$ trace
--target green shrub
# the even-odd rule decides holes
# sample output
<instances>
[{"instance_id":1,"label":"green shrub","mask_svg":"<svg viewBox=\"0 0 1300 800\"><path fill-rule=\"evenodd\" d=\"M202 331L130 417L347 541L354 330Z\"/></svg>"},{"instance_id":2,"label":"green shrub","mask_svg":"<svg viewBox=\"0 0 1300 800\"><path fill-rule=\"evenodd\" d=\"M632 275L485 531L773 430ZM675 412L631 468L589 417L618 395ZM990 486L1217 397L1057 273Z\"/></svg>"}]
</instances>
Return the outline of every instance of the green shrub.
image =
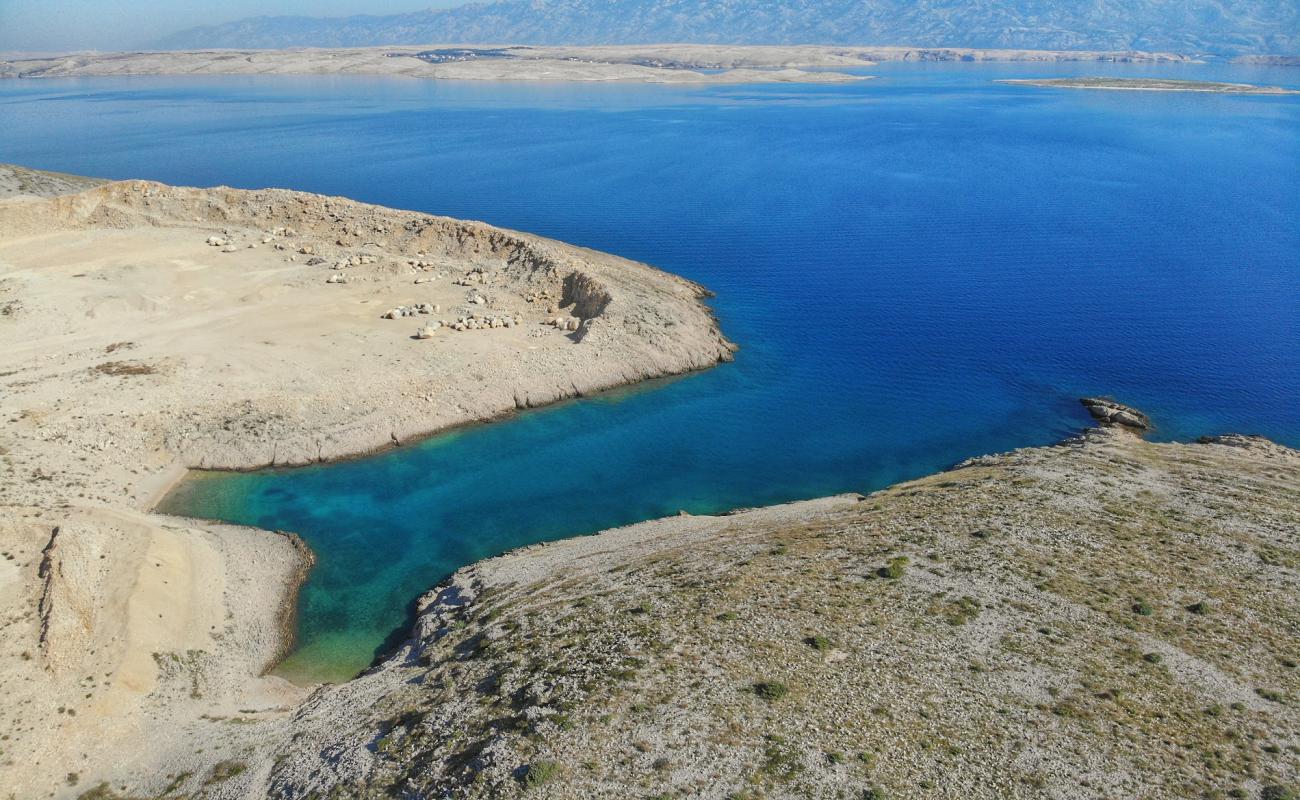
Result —
<instances>
[{"instance_id":1,"label":"green shrub","mask_svg":"<svg viewBox=\"0 0 1300 800\"><path fill-rule=\"evenodd\" d=\"M963 625L979 616L983 605L975 598L967 595L962 597L951 605L946 621L951 625L956 626Z\"/></svg>"},{"instance_id":2,"label":"green shrub","mask_svg":"<svg viewBox=\"0 0 1300 800\"><path fill-rule=\"evenodd\" d=\"M816 635L806 638L804 642L818 652L825 652L830 650L832 646L830 639L821 635Z\"/></svg>"},{"instance_id":3,"label":"green shrub","mask_svg":"<svg viewBox=\"0 0 1300 800\"><path fill-rule=\"evenodd\" d=\"M789 692L789 688L783 683L772 681L766 681L753 684L752 688L755 694L761 698L770 701L774 701L784 698Z\"/></svg>"},{"instance_id":4,"label":"green shrub","mask_svg":"<svg viewBox=\"0 0 1300 800\"><path fill-rule=\"evenodd\" d=\"M777 736L769 736L764 753L764 762L761 770L766 774L780 780L791 780L803 770L803 764L796 749L788 745L785 739Z\"/></svg>"},{"instance_id":5,"label":"green shrub","mask_svg":"<svg viewBox=\"0 0 1300 800\"><path fill-rule=\"evenodd\" d=\"M1150 652L1142 656L1143 660L1152 664L1160 664L1164 658L1160 653Z\"/></svg>"},{"instance_id":6,"label":"green shrub","mask_svg":"<svg viewBox=\"0 0 1300 800\"><path fill-rule=\"evenodd\" d=\"M1154 611L1153 607L1145 600L1140 598L1131 606L1133 613L1144 616L1151 616Z\"/></svg>"},{"instance_id":7,"label":"green shrub","mask_svg":"<svg viewBox=\"0 0 1300 800\"><path fill-rule=\"evenodd\" d=\"M901 578L904 574L909 561L908 557L900 556L890 560L888 564L878 570L880 577L891 579L896 579Z\"/></svg>"},{"instance_id":8,"label":"green shrub","mask_svg":"<svg viewBox=\"0 0 1300 800\"><path fill-rule=\"evenodd\" d=\"M525 769L522 776L522 782L525 788L536 788L548 782L557 776L560 768L556 762L544 760L539 760L528 765Z\"/></svg>"},{"instance_id":9,"label":"green shrub","mask_svg":"<svg viewBox=\"0 0 1300 800\"><path fill-rule=\"evenodd\" d=\"M242 774L247 768L245 762L234 760L224 760L214 765L210 774L207 780L208 784L225 781Z\"/></svg>"},{"instance_id":10,"label":"green shrub","mask_svg":"<svg viewBox=\"0 0 1300 800\"><path fill-rule=\"evenodd\" d=\"M1261 800L1296 800L1296 793L1291 788L1275 784L1263 787L1261 794Z\"/></svg>"},{"instance_id":11,"label":"green shrub","mask_svg":"<svg viewBox=\"0 0 1300 800\"><path fill-rule=\"evenodd\" d=\"M1186 606L1186 610L1194 614L1201 615L1208 615L1211 611L1210 605L1205 601L1199 601Z\"/></svg>"}]
</instances>

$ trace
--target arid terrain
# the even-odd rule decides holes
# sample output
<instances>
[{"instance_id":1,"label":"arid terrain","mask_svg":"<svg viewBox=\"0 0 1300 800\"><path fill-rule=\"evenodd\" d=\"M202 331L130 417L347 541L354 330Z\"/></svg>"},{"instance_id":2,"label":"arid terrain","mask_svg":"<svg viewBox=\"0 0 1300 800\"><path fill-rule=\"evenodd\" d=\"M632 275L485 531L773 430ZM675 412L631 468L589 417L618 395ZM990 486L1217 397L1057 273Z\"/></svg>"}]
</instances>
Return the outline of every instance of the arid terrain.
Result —
<instances>
[{"instance_id":1,"label":"arid terrain","mask_svg":"<svg viewBox=\"0 0 1300 800\"><path fill-rule=\"evenodd\" d=\"M855 81L867 77L840 72L834 68L865 67L880 61L1073 61L1185 63L1195 59L1171 53L1007 50L883 47L659 45L586 47L524 47L489 45L433 45L327 49L162 51L118 53L88 53L0 60L0 78L149 75L188 75L347 74L404 76L429 79L555 81L611 81L690 84Z\"/></svg>"},{"instance_id":2,"label":"arid terrain","mask_svg":"<svg viewBox=\"0 0 1300 800\"><path fill-rule=\"evenodd\" d=\"M471 566L428 596L412 639L381 668L313 696L284 728L279 746L248 745L249 792L276 796L833 798L1277 798L1300 777L1300 637L1300 454L1260 439L1230 436L1194 444L1151 444L1121 425L1092 430L1061 445L975 459L950 471L865 496L844 496L717 517L677 517L520 551Z\"/></svg>"},{"instance_id":3,"label":"arid terrain","mask_svg":"<svg viewBox=\"0 0 1300 800\"><path fill-rule=\"evenodd\" d=\"M156 496L191 467L253 468L357 455L441 429L648 378L708 367L731 356L698 286L643 265L494 227L280 190L184 189L137 181L107 183L5 167L0 172L0 398L0 583L6 608L0 657L1 796L34 797L75 790L83 776L125 769L150 776L181 753L220 753L203 719L288 710L304 691L262 674L286 646L287 611L309 559L292 538L148 514Z\"/></svg>"},{"instance_id":4,"label":"arid terrain","mask_svg":"<svg viewBox=\"0 0 1300 800\"><path fill-rule=\"evenodd\" d=\"M637 380L709 367L732 353L695 284L637 263L486 225L282 190L187 189L140 181L109 183L0 167L0 477L0 697L0 798L506 797L707 798L1290 798L1300 773L1300 453L1256 437L1228 435L1191 443L1148 443L1142 413L1102 399L1086 404L1100 425L1058 445L989 456L869 495L847 495L710 517L680 516L520 550L469 566L422 598L411 635L382 663L347 684L304 689L264 673L286 647L285 623L310 555L293 536L150 514L151 502L189 467L250 468L352 456L448 427Z\"/></svg>"}]
</instances>

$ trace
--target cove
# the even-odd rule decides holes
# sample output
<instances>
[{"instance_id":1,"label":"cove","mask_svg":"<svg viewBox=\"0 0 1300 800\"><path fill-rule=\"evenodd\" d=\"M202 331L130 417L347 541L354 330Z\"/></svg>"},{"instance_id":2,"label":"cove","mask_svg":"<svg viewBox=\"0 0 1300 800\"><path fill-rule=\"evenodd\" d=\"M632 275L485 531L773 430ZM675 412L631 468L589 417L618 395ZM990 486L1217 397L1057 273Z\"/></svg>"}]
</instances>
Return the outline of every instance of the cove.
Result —
<instances>
[{"instance_id":1,"label":"cove","mask_svg":"<svg viewBox=\"0 0 1300 800\"><path fill-rule=\"evenodd\" d=\"M1297 85L1294 71L1217 65L898 65L871 67L879 79L853 85L708 88L440 83L359 78L157 78L0 82L0 151L6 160L59 171L186 184L277 185L492 222L643 260L709 286L724 332L742 347L734 364L465 428L364 459L294 470L193 476L166 499L161 510L301 533L319 559L300 597L297 649L280 669L295 680L342 679L365 667L402 623L411 600L458 567L515 547L679 512L706 513L846 491L868 491L988 452L1054 442L1087 424L1078 395L1109 393L1150 413L1165 440L1236 430L1300 446L1300 101L1292 97L1087 92L1004 86L995 78L1108 74Z\"/></svg>"}]
</instances>

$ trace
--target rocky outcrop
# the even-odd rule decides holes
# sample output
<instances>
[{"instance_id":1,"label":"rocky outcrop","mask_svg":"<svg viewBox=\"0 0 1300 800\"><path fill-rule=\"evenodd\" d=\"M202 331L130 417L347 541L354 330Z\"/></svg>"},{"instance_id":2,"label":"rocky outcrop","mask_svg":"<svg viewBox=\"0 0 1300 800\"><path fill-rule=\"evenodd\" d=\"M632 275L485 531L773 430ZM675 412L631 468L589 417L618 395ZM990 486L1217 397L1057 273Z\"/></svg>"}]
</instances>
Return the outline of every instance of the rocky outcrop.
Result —
<instances>
[{"instance_id":1,"label":"rocky outcrop","mask_svg":"<svg viewBox=\"0 0 1300 800\"><path fill-rule=\"evenodd\" d=\"M1080 402L1095 420L1103 426L1115 426L1135 432L1143 433L1152 429L1151 421L1145 414L1129 406L1124 405L1107 398L1093 397L1080 398Z\"/></svg>"}]
</instances>

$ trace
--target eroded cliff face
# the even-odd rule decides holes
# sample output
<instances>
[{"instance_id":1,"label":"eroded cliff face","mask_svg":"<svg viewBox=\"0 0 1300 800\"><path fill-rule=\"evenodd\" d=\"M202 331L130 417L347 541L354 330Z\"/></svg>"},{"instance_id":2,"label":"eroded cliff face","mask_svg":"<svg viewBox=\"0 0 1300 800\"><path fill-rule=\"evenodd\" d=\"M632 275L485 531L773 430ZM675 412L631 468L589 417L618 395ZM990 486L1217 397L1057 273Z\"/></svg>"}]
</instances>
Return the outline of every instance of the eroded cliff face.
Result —
<instances>
[{"instance_id":1,"label":"eroded cliff face","mask_svg":"<svg viewBox=\"0 0 1300 800\"><path fill-rule=\"evenodd\" d=\"M74 796L103 780L129 794L208 786L213 768L230 779L264 727L283 719L306 692L262 673L287 644L284 622L308 560L288 536L148 514L152 501L188 467L256 468L351 456L465 423L638 380L713 366L732 354L696 285L642 264L490 226L281 190L189 189L139 181L108 183L0 167L0 194L12 183L12 198L0 200L0 545L0 589L10 610L0 652L0 720L11 734L0 755L0 796Z\"/></svg>"},{"instance_id":2,"label":"eroded cliff face","mask_svg":"<svg viewBox=\"0 0 1300 800\"><path fill-rule=\"evenodd\" d=\"M412 638L384 664L351 683L317 692L255 762L274 766L245 790L274 796L533 797L953 797L1188 798L1243 788L1250 795L1296 782L1300 536L1300 453L1256 438L1224 437L1195 444L1151 444L1116 426L1055 446L975 459L953 470L864 497L853 495L714 517L679 517L527 549L474 565L426 596Z\"/></svg>"}]
</instances>

